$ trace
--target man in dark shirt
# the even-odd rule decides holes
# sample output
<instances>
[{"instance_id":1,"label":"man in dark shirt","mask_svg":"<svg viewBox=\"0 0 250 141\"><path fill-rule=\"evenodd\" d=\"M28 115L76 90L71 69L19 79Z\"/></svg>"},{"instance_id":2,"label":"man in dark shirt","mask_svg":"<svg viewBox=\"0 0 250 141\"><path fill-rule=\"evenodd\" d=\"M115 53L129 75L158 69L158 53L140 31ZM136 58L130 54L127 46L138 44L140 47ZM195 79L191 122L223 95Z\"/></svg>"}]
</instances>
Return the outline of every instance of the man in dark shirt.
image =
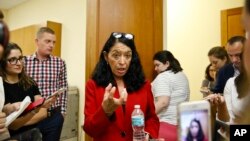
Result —
<instances>
[{"instance_id":1,"label":"man in dark shirt","mask_svg":"<svg viewBox=\"0 0 250 141\"><path fill-rule=\"evenodd\" d=\"M216 84L214 88L212 90L213 93L223 93L224 89L226 83L229 78L234 76L238 76L240 72L240 68L242 59L241 58L244 44L245 40L245 37L241 36L232 36L228 41L226 47L227 53L230 59L231 63L224 66L220 69L217 75Z\"/></svg>"}]
</instances>

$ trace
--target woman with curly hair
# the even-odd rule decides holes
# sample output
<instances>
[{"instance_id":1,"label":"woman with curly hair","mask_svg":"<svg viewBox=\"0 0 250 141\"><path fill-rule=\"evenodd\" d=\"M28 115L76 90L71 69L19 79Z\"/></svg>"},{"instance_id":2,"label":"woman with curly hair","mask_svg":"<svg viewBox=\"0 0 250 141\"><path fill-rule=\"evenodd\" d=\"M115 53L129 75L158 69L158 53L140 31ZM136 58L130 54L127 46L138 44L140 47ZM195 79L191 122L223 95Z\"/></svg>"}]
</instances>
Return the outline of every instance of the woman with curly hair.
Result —
<instances>
[{"instance_id":1,"label":"woman with curly hair","mask_svg":"<svg viewBox=\"0 0 250 141\"><path fill-rule=\"evenodd\" d=\"M155 103L156 113L158 116L160 121L159 138L163 138L167 141L176 141L177 139L177 108L178 104L185 101L189 101L190 92L189 87L189 83L187 78L179 62L170 51L163 50L158 52L154 55L153 60L155 68L155 70L158 74L157 76L152 83L152 91L154 95Z\"/></svg>"},{"instance_id":2,"label":"woman with curly hair","mask_svg":"<svg viewBox=\"0 0 250 141\"><path fill-rule=\"evenodd\" d=\"M105 141L109 140L122 141L124 140L133 141L133 130L131 124L131 115L135 105L139 104L144 113L145 121L145 131L153 138L158 138L159 121L155 111L153 96L151 90L151 86L149 82L145 80L145 76L142 67L134 42L134 35L127 33L113 32L106 42L101 52L100 58L95 68L91 79L86 83L85 100L85 107L84 111L85 117L85 121L83 127L84 131L94 139L94 141Z\"/></svg>"},{"instance_id":3,"label":"woman with curly hair","mask_svg":"<svg viewBox=\"0 0 250 141\"><path fill-rule=\"evenodd\" d=\"M203 97L209 96L208 95L211 91L215 85L216 75L216 70L214 66L210 63L206 68L205 73L205 78L202 82L202 84L200 90L200 91L203 95Z\"/></svg>"}]
</instances>

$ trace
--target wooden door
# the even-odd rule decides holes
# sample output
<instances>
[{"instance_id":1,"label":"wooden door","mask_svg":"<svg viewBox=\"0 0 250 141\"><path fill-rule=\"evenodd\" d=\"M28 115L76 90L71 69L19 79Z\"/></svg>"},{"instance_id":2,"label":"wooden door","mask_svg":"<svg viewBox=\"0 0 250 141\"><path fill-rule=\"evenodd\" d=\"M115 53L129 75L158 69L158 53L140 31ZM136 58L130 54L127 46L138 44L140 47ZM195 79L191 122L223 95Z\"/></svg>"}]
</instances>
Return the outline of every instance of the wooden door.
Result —
<instances>
[{"instance_id":1,"label":"wooden door","mask_svg":"<svg viewBox=\"0 0 250 141\"><path fill-rule=\"evenodd\" d=\"M90 78L92 72L99 58L100 52L105 42L108 38L112 32L124 32L131 33L135 35L135 42L138 52L140 56L143 68L147 79L151 81L154 77L154 72L153 63L152 59L154 54L158 51L163 49L163 0L87 0L87 34L86 57L86 81ZM91 139L86 135L86 141Z\"/></svg>"},{"instance_id":2,"label":"wooden door","mask_svg":"<svg viewBox=\"0 0 250 141\"><path fill-rule=\"evenodd\" d=\"M237 8L222 10L221 13L221 42L222 46L226 46L224 45L228 42L226 41L233 36L238 35L245 36L245 32L241 21L242 7Z\"/></svg>"}]
</instances>

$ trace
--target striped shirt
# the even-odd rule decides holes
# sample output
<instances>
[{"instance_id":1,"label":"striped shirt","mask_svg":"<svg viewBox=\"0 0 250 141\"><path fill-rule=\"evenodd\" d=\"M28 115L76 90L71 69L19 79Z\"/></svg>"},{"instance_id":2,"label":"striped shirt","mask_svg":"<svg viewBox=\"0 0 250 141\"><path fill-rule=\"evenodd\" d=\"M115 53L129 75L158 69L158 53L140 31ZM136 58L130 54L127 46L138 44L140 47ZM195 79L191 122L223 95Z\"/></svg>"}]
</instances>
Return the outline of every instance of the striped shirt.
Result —
<instances>
[{"instance_id":1,"label":"striped shirt","mask_svg":"<svg viewBox=\"0 0 250 141\"><path fill-rule=\"evenodd\" d=\"M33 54L33 55L25 57L25 65L26 73L36 81L38 85L40 93L45 98L49 96L54 92L63 87L69 88L68 87L67 78L66 65L64 61L60 58L51 55L45 60L39 60L36 56L36 54ZM55 103L51 108L55 108L56 107L61 106L61 111L62 113L66 113L67 103L67 91L66 91L60 95Z\"/></svg>"},{"instance_id":2,"label":"striped shirt","mask_svg":"<svg viewBox=\"0 0 250 141\"><path fill-rule=\"evenodd\" d=\"M152 91L155 99L155 103L157 101L157 97L162 96L166 96L170 97L170 99L168 107L160 112L158 115L160 121L166 122L175 125L177 125L177 106L181 103L185 101L189 101L190 92L188 79L187 79L186 75L182 72L174 73L170 70L161 73L157 75L157 76L151 84L152 86Z\"/></svg>"}]
</instances>

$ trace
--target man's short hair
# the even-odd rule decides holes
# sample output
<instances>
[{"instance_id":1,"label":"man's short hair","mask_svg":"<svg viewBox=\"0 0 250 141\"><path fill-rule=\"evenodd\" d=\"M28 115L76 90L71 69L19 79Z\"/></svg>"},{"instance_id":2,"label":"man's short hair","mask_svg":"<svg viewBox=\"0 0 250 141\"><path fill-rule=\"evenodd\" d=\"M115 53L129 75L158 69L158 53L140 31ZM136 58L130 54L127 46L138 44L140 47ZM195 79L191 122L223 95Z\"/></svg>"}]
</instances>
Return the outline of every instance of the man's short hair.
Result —
<instances>
[{"instance_id":1,"label":"man's short hair","mask_svg":"<svg viewBox=\"0 0 250 141\"><path fill-rule=\"evenodd\" d=\"M38 38L44 33L46 33L55 34L55 33L51 28L47 27L42 27L37 31L36 38Z\"/></svg>"},{"instance_id":2,"label":"man's short hair","mask_svg":"<svg viewBox=\"0 0 250 141\"><path fill-rule=\"evenodd\" d=\"M235 43L236 42L241 42L243 45L246 39L245 37L241 36L234 36L232 37L228 40L228 44L231 45Z\"/></svg>"}]
</instances>

